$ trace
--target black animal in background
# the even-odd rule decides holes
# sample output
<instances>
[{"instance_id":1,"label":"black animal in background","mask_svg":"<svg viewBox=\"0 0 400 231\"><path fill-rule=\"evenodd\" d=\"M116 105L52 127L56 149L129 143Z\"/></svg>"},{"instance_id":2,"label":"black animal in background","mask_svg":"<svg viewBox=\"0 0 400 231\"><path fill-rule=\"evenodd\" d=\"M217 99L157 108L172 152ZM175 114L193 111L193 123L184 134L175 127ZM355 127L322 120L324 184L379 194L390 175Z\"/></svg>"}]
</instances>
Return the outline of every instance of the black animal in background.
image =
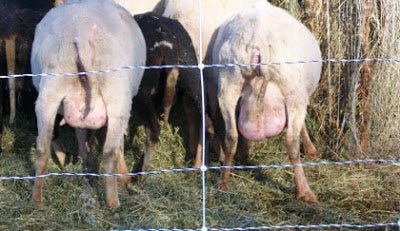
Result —
<instances>
[{"instance_id":1,"label":"black animal in background","mask_svg":"<svg viewBox=\"0 0 400 231\"><path fill-rule=\"evenodd\" d=\"M143 158L141 162L140 168L133 171L144 171L148 170L155 147L158 142L160 133L159 115L163 113L163 118L164 124L168 124L170 112L172 107L177 100L182 100L187 122L189 134L189 154L194 158L193 163L193 167L200 167L201 161L201 144L200 140L201 116L202 107L201 100L201 82L199 69L195 68L165 68L161 69L146 69L139 90L138 95L133 98L133 107L143 122L145 127L146 139L146 145ZM154 13L139 14L134 16L145 37L147 49L147 59L146 66L161 65L197 65L198 63L193 45L190 37L181 24L176 20L160 16ZM206 115L206 125L208 134L213 138L213 127L210 113L216 109L208 109ZM220 147L218 139L211 139L211 146L219 151ZM213 108L217 106L216 100L214 100ZM206 90L206 94L211 93Z\"/></svg>"},{"instance_id":2,"label":"black animal in background","mask_svg":"<svg viewBox=\"0 0 400 231\"><path fill-rule=\"evenodd\" d=\"M26 73L31 73L29 60L35 27L49 10L54 6L54 0L0 0L0 13L1 17L0 24L0 75L8 75ZM14 122L16 111L16 105L23 113L28 113L33 116L34 114L34 101L36 98L36 92L33 87L30 78L20 78L16 79L0 79L0 144L3 131L3 111L9 111L10 115L10 123ZM16 102L16 99L21 99L19 103ZM10 110L7 110L9 104Z\"/></svg>"}]
</instances>

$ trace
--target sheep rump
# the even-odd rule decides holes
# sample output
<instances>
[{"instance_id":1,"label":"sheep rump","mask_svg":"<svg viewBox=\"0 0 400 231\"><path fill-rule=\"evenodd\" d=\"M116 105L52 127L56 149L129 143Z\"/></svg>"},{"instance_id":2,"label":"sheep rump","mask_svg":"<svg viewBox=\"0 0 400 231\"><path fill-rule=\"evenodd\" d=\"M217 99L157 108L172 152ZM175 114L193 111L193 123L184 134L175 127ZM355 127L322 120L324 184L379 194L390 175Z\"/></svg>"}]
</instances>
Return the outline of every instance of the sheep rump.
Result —
<instances>
[{"instance_id":1,"label":"sheep rump","mask_svg":"<svg viewBox=\"0 0 400 231\"><path fill-rule=\"evenodd\" d=\"M103 70L121 67L127 65L144 65L146 58L145 44L143 36L137 24L126 10L109 0L83 0L78 2L70 1L51 10L43 19L37 27L33 44L31 59L32 72L36 74L41 73L76 73L80 71ZM127 128L130 115L132 99L137 93L144 69L131 69L108 73L73 76L46 76L34 78L34 83L39 93L36 103L36 112L38 124L36 175L40 175L45 172L50 149L50 143L53 131L54 120L59 108L63 110L66 121L78 129L97 128L105 124L106 119L107 133L103 151L102 163L105 173L115 173L117 162L123 155L123 138ZM117 183L114 177L105 178L106 184L106 202L109 207L114 208L119 206L117 190ZM33 194L33 200L38 206L42 200L42 193L43 179L35 179Z\"/></svg>"},{"instance_id":2,"label":"sheep rump","mask_svg":"<svg viewBox=\"0 0 400 231\"><path fill-rule=\"evenodd\" d=\"M218 64L233 63L252 64L245 67L220 68L215 70L218 82L218 99L226 130L226 156L224 165L232 165L234 155L236 151L238 139L238 130L236 122L236 107L240 106L239 121L239 130L244 137L251 140L261 140L278 134L287 126L286 138L290 160L294 164L300 164L299 148L300 142L300 133L307 134L304 124L309 98L316 88L320 78L322 64L317 62L293 64L265 65L257 66L263 62L270 62L277 63L291 61L308 61L321 60L321 54L318 43L309 30L285 11L265 1L259 1L252 7L241 12L230 18L220 26L213 49L213 62ZM294 170L298 192L298 197L308 202L316 202L317 198L310 189L301 166L295 166ZM223 189L228 187L229 169L222 171L219 187Z\"/></svg>"}]
</instances>

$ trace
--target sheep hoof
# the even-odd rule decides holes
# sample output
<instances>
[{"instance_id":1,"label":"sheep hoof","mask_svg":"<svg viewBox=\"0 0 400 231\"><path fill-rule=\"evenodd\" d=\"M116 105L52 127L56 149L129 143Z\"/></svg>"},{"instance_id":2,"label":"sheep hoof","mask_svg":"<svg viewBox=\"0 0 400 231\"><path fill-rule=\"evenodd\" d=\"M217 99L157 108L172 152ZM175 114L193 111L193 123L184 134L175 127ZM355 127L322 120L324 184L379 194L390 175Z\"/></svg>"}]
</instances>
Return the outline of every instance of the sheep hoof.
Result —
<instances>
[{"instance_id":1,"label":"sheep hoof","mask_svg":"<svg viewBox=\"0 0 400 231\"><path fill-rule=\"evenodd\" d=\"M313 192L309 191L308 192L300 193L298 194L297 199L301 200L307 203L312 204L318 203L318 199L316 195Z\"/></svg>"},{"instance_id":2,"label":"sheep hoof","mask_svg":"<svg viewBox=\"0 0 400 231\"><path fill-rule=\"evenodd\" d=\"M217 187L219 190L226 191L229 189L229 183L225 181L220 181L219 183L218 181Z\"/></svg>"},{"instance_id":3,"label":"sheep hoof","mask_svg":"<svg viewBox=\"0 0 400 231\"><path fill-rule=\"evenodd\" d=\"M107 200L107 206L111 209L113 210L119 207L120 205L120 203L118 199L114 199L112 200Z\"/></svg>"}]
</instances>

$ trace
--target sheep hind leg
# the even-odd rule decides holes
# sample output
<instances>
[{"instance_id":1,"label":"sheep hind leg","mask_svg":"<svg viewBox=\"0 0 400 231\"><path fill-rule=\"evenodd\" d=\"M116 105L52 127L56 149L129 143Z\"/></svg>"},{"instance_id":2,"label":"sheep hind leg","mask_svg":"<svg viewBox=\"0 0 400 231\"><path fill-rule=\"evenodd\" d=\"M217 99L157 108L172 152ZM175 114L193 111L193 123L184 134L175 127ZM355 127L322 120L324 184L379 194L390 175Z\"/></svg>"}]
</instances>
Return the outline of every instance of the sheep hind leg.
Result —
<instances>
[{"instance_id":1,"label":"sheep hind leg","mask_svg":"<svg viewBox=\"0 0 400 231\"><path fill-rule=\"evenodd\" d=\"M82 129L76 128L75 130L78 143L79 155L82 159L83 163L83 168L85 172L93 173L97 173L99 168L99 164L97 158L91 153L87 137L87 129ZM124 149L123 144L118 150L117 173L120 174L124 174L128 173L128 169L125 162L124 155ZM131 180L129 176L119 176L118 179L119 182L125 185L130 184Z\"/></svg>"},{"instance_id":2,"label":"sheep hind leg","mask_svg":"<svg viewBox=\"0 0 400 231\"><path fill-rule=\"evenodd\" d=\"M120 117L110 117L108 118L107 131L104 147L103 149L102 162L102 167L106 175L107 174L113 174L117 173L118 169L118 161L121 161L121 155L123 155L123 149L121 148L124 143L124 134L120 131L125 131L127 124L128 118L125 119ZM114 209L120 206L118 195L118 189L117 176L105 176L106 199L106 203L109 208Z\"/></svg>"},{"instance_id":3,"label":"sheep hind leg","mask_svg":"<svg viewBox=\"0 0 400 231\"><path fill-rule=\"evenodd\" d=\"M144 126L146 137L145 149L143 155L140 160L139 164L134 166L132 170L133 173L141 172L145 172L149 170L151 166L151 163L153 154L156 150L159 139L160 133L160 127L155 108L152 98L144 97L139 94L134 102L134 108L142 118L144 121ZM132 180L136 180L143 179L143 177L133 177ZM141 102L141 104L136 104L137 102ZM143 105L148 105L145 107L141 106Z\"/></svg>"},{"instance_id":4,"label":"sheep hind leg","mask_svg":"<svg viewBox=\"0 0 400 231\"><path fill-rule=\"evenodd\" d=\"M226 134L225 137L225 157L223 165L228 167L223 169L222 168L220 179L218 184L218 188L222 190L227 190L229 187L230 170L229 166L232 166L235 154L237 150L238 140L239 136L237 127L236 114L236 108L240 97L242 86L241 84L229 84L230 80L229 77L224 75L220 80L223 87L220 89L218 97L221 112L225 125ZM240 76L238 73L235 75Z\"/></svg>"},{"instance_id":5,"label":"sheep hind leg","mask_svg":"<svg viewBox=\"0 0 400 231\"><path fill-rule=\"evenodd\" d=\"M156 150L158 142L159 142L160 130L160 126L157 118L156 115L155 107L151 100L150 102L149 100L148 105L146 111L142 114L147 115L147 121L145 122L145 126L146 142L144 154L141 162L141 167L140 171L144 172L148 171L151 167L152 157Z\"/></svg>"},{"instance_id":6,"label":"sheep hind leg","mask_svg":"<svg viewBox=\"0 0 400 231\"><path fill-rule=\"evenodd\" d=\"M131 182L131 177L127 175L125 175L129 172L127 167L126 164L124 156L124 146L122 145L119 149L118 159L117 164L117 173L123 175L118 177L118 182L122 184L123 185L129 185Z\"/></svg>"},{"instance_id":7,"label":"sheep hind leg","mask_svg":"<svg viewBox=\"0 0 400 231\"><path fill-rule=\"evenodd\" d=\"M297 198L302 200L308 203L317 203L318 201L317 197L312 191L309 186L308 182L305 176L303 168L301 164L300 157L300 134L302 127L304 123L306 112L306 108L297 107L294 105L288 105L288 124L286 136L287 146L288 150L289 158L292 164L295 177L295 181L297 189Z\"/></svg>"},{"instance_id":8,"label":"sheep hind leg","mask_svg":"<svg viewBox=\"0 0 400 231\"><path fill-rule=\"evenodd\" d=\"M166 127L169 123L169 117L172 106L173 106L174 100L176 93L176 86L178 81L179 75L179 71L177 68L173 68L168 74L167 77L166 84L163 101L164 116L163 120Z\"/></svg>"},{"instance_id":9,"label":"sheep hind leg","mask_svg":"<svg viewBox=\"0 0 400 231\"><path fill-rule=\"evenodd\" d=\"M187 123L189 135L189 153L191 157L192 159L193 157L193 167L196 168L200 168L200 167L202 163L202 146L200 142L200 137L201 131L200 133L199 119L200 121L198 110L195 108L193 100L192 100L186 95L185 94L183 101L184 99L184 109L186 116Z\"/></svg>"},{"instance_id":10,"label":"sheep hind leg","mask_svg":"<svg viewBox=\"0 0 400 231\"><path fill-rule=\"evenodd\" d=\"M158 135L156 140L155 138L154 140L154 130L150 127L145 125L146 141L145 149L142 161L141 171L144 172L148 171L151 167L152 158L154 153L156 150L156 146L158 142Z\"/></svg>"},{"instance_id":11,"label":"sheep hind leg","mask_svg":"<svg viewBox=\"0 0 400 231\"><path fill-rule=\"evenodd\" d=\"M39 98L36 104L36 109L38 128L38 134L36 144L36 160L35 164L36 170L36 177L34 183L32 195L32 199L33 203L37 206L41 205L42 201L42 192L45 178L41 177L47 170L47 166L50 155L50 150L51 142L53 134L54 127L54 123L57 112L61 99L53 99L48 101L42 100L46 97Z\"/></svg>"},{"instance_id":12,"label":"sheep hind leg","mask_svg":"<svg viewBox=\"0 0 400 231\"><path fill-rule=\"evenodd\" d=\"M303 142L303 148L307 158L312 159L316 159L317 157L317 150L311 140L305 123L304 123L301 130L301 134Z\"/></svg>"},{"instance_id":13,"label":"sheep hind leg","mask_svg":"<svg viewBox=\"0 0 400 231\"><path fill-rule=\"evenodd\" d=\"M16 64L16 47L15 49L16 41L16 36L14 35L5 40L6 51L7 71L8 75L12 75L15 74ZM8 81L9 89L10 109L10 113L9 124L13 124L15 119L16 113L16 86L15 79L13 78L9 78Z\"/></svg>"},{"instance_id":14,"label":"sheep hind leg","mask_svg":"<svg viewBox=\"0 0 400 231\"><path fill-rule=\"evenodd\" d=\"M243 163L247 164L250 163L251 156L250 155L250 151L252 144L252 142L241 135L239 133L239 138L238 143L237 152L239 156L239 160Z\"/></svg>"},{"instance_id":15,"label":"sheep hind leg","mask_svg":"<svg viewBox=\"0 0 400 231\"><path fill-rule=\"evenodd\" d=\"M234 129L233 126L229 126L227 130L227 134L225 140L226 151L225 152L225 158L223 162L223 166L226 166L227 168L222 169L221 173L220 180L218 183L218 188L222 190L227 190L229 187L230 169L229 167L233 165L234 156L236 152L238 141L238 134L237 130Z\"/></svg>"},{"instance_id":16,"label":"sheep hind leg","mask_svg":"<svg viewBox=\"0 0 400 231\"><path fill-rule=\"evenodd\" d=\"M158 139L158 135L156 140L155 141L152 137L154 136L154 132L149 125L145 125L144 127L146 136L146 141L145 145L144 152L138 164L133 167L132 172L134 174L138 174L136 177L136 175L131 178L132 181L144 180L145 172L149 171L151 169L151 165L152 159L157 147Z\"/></svg>"},{"instance_id":17,"label":"sheep hind leg","mask_svg":"<svg viewBox=\"0 0 400 231\"><path fill-rule=\"evenodd\" d=\"M223 164L225 157L224 151L222 149L222 145L220 139L216 133L215 130L212 119L207 115L206 116L205 121L206 125L206 129L207 139L210 145L211 146L218 157L221 164Z\"/></svg>"},{"instance_id":18,"label":"sheep hind leg","mask_svg":"<svg viewBox=\"0 0 400 231\"><path fill-rule=\"evenodd\" d=\"M116 208L120 206L120 204L118 196L118 189L117 180L116 176L108 176L106 177L105 178L105 182L106 202L107 206L112 209ZM119 146L115 146L113 147L109 145L106 146L110 146L110 147L104 150L102 158L102 166L104 170L105 174L114 174L116 173L116 169L119 153L119 149L118 151Z\"/></svg>"}]
</instances>

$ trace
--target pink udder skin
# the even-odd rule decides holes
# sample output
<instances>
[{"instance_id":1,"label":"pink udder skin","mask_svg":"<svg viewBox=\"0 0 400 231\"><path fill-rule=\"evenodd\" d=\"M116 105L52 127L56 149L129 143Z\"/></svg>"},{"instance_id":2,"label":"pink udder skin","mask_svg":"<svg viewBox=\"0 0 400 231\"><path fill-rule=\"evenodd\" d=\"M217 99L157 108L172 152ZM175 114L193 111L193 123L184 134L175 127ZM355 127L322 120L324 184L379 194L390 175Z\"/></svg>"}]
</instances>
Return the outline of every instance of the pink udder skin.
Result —
<instances>
[{"instance_id":1,"label":"pink udder skin","mask_svg":"<svg viewBox=\"0 0 400 231\"><path fill-rule=\"evenodd\" d=\"M67 124L73 127L93 129L98 129L102 127L106 124L107 120L107 115L105 105L100 95L93 95L91 100L89 113L85 116L85 108L90 105L85 105L85 97L84 93L82 89L79 90L77 90L70 94L64 99L63 104L64 119Z\"/></svg>"},{"instance_id":2,"label":"pink udder skin","mask_svg":"<svg viewBox=\"0 0 400 231\"><path fill-rule=\"evenodd\" d=\"M286 115L283 95L277 86L270 82L267 87L263 102L263 105L257 105L257 93L247 91L243 93L240 107L239 122L238 124L240 133L248 140L257 141L263 140L280 134L286 125Z\"/></svg>"}]
</instances>

